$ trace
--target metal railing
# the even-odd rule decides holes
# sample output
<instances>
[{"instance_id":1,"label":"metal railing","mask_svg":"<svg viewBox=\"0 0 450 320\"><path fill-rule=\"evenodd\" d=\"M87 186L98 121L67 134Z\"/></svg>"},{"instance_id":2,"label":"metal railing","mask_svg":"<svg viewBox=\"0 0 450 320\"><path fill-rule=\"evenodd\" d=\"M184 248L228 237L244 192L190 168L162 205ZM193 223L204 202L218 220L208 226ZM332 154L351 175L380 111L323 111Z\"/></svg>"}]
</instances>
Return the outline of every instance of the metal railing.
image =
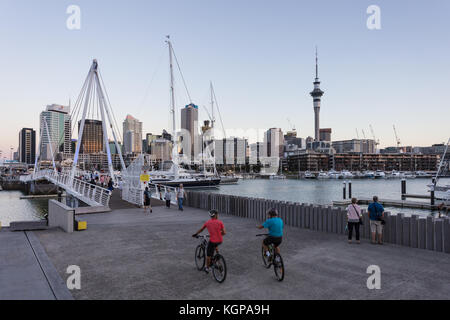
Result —
<instances>
[{"instance_id":1,"label":"metal railing","mask_svg":"<svg viewBox=\"0 0 450 320\"><path fill-rule=\"evenodd\" d=\"M44 179L66 190L66 193L71 195L91 206L101 206L108 207L110 199L111 193L110 191L99 186L91 184L76 178L72 178L69 172L56 172L53 170L42 170L27 176L21 176L20 179L23 182L35 181Z\"/></svg>"}]
</instances>

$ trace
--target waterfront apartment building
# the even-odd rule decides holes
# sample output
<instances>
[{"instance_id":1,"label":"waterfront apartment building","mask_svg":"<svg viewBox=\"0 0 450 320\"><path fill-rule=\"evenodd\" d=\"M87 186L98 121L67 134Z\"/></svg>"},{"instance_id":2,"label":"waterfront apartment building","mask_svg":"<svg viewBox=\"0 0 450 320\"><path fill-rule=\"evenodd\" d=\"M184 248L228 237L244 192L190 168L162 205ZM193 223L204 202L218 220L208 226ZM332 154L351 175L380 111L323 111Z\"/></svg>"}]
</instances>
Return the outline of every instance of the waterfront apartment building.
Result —
<instances>
[{"instance_id":1,"label":"waterfront apartment building","mask_svg":"<svg viewBox=\"0 0 450 320\"><path fill-rule=\"evenodd\" d=\"M34 164L36 157L36 131L30 128L23 128L19 133L19 155L18 159L21 163L30 164Z\"/></svg>"},{"instance_id":2,"label":"waterfront apartment building","mask_svg":"<svg viewBox=\"0 0 450 320\"><path fill-rule=\"evenodd\" d=\"M355 153L372 154L376 154L376 144L375 140L365 139L351 139L353 140L333 141L332 146L337 154L342 153Z\"/></svg>"},{"instance_id":3,"label":"waterfront apartment building","mask_svg":"<svg viewBox=\"0 0 450 320\"><path fill-rule=\"evenodd\" d=\"M98 120L86 119L83 131L83 135L81 140L80 153L87 154L94 154L99 153L105 151L104 146L102 121ZM81 121L79 121L78 126L78 131L81 125Z\"/></svg>"},{"instance_id":4,"label":"waterfront apartment building","mask_svg":"<svg viewBox=\"0 0 450 320\"><path fill-rule=\"evenodd\" d=\"M123 133L124 149L124 153L128 154L132 153L137 154L142 152L142 122L135 118L128 114L123 123Z\"/></svg>"},{"instance_id":5,"label":"waterfront apartment building","mask_svg":"<svg viewBox=\"0 0 450 320\"><path fill-rule=\"evenodd\" d=\"M40 117L40 160L51 160L57 153L72 154L71 131L71 123L70 108L71 107L53 104L47 106L45 111L41 112ZM47 126L44 126L46 122Z\"/></svg>"},{"instance_id":6,"label":"waterfront apartment building","mask_svg":"<svg viewBox=\"0 0 450 320\"><path fill-rule=\"evenodd\" d=\"M305 153L299 153L288 156L287 161L287 166L289 171L328 171L332 169L339 171L345 170L354 171L364 171L369 170L374 171L378 170L387 171L436 171L441 157L438 155L410 154L357 154L353 153L337 154L330 155L313 152L307 152Z\"/></svg>"}]
</instances>

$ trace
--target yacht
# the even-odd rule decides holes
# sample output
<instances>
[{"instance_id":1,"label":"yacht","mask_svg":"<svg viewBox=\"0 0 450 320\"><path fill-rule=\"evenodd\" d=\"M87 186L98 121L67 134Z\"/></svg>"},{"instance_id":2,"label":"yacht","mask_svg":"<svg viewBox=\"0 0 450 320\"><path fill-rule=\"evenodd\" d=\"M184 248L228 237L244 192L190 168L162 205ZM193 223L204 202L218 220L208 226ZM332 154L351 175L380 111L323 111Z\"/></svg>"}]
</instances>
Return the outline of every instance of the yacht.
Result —
<instances>
[{"instance_id":1,"label":"yacht","mask_svg":"<svg viewBox=\"0 0 450 320\"><path fill-rule=\"evenodd\" d=\"M328 174L331 180L332 179L337 179L341 178L341 174L338 172L332 169L332 170L329 171Z\"/></svg>"},{"instance_id":2,"label":"yacht","mask_svg":"<svg viewBox=\"0 0 450 320\"><path fill-rule=\"evenodd\" d=\"M330 179L330 177L326 172L322 171L320 171L317 178L320 179Z\"/></svg>"},{"instance_id":3,"label":"yacht","mask_svg":"<svg viewBox=\"0 0 450 320\"><path fill-rule=\"evenodd\" d=\"M343 179L351 179L355 176L352 173L346 170L343 170L341 173Z\"/></svg>"},{"instance_id":4,"label":"yacht","mask_svg":"<svg viewBox=\"0 0 450 320\"><path fill-rule=\"evenodd\" d=\"M377 179L382 179L386 177L386 175L384 171L378 170L377 170L374 175L374 178Z\"/></svg>"},{"instance_id":5,"label":"yacht","mask_svg":"<svg viewBox=\"0 0 450 320\"><path fill-rule=\"evenodd\" d=\"M364 178L368 178L372 179L375 178L375 172L371 171L368 171L364 172Z\"/></svg>"},{"instance_id":6,"label":"yacht","mask_svg":"<svg viewBox=\"0 0 450 320\"><path fill-rule=\"evenodd\" d=\"M306 171L304 175L304 178L307 179L316 179L316 176L309 171Z\"/></svg>"}]
</instances>

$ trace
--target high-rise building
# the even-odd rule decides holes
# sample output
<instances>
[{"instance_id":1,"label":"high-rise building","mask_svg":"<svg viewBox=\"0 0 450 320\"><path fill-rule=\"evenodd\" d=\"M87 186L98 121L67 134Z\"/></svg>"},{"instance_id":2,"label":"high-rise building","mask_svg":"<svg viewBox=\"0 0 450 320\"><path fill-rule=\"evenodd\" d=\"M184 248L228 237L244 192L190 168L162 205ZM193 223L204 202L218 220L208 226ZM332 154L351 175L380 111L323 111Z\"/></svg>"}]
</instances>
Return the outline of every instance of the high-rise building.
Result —
<instances>
[{"instance_id":1,"label":"high-rise building","mask_svg":"<svg viewBox=\"0 0 450 320\"><path fill-rule=\"evenodd\" d=\"M284 138L282 130L279 128L272 128L267 131L266 132L264 136L264 142L267 148L267 149L266 153L267 157L283 157L284 149Z\"/></svg>"},{"instance_id":2,"label":"high-rise building","mask_svg":"<svg viewBox=\"0 0 450 320\"><path fill-rule=\"evenodd\" d=\"M30 128L23 128L19 134L19 161L23 163L30 164L34 164L36 155L36 131Z\"/></svg>"},{"instance_id":3,"label":"high-rise building","mask_svg":"<svg viewBox=\"0 0 450 320\"><path fill-rule=\"evenodd\" d=\"M324 141L328 142L332 141L331 139L332 129L330 128L323 128L319 130L320 136L320 141Z\"/></svg>"},{"instance_id":4,"label":"high-rise building","mask_svg":"<svg viewBox=\"0 0 450 320\"><path fill-rule=\"evenodd\" d=\"M81 140L80 153L85 154L93 154L100 153L104 151L104 143L102 121L96 120L86 119L83 132L83 136ZM80 128L81 122L80 120L77 127Z\"/></svg>"},{"instance_id":5,"label":"high-rise building","mask_svg":"<svg viewBox=\"0 0 450 320\"><path fill-rule=\"evenodd\" d=\"M321 98L324 94L324 90L323 92L320 88L321 81L320 83L318 72L318 60L317 49L316 52L316 76L314 84L314 90L310 93L313 98L313 102L315 117L315 141L318 142L320 141L320 114L321 102Z\"/></svg>"},{"instance_id":6,"label":"high-rise building","mask_svg":"<svg viewBox=\"0 0 450 320\"><path fill-rule=\"evenodd\" d=\"M142 122L128 114L123 124L123 133L124 147L125 153L142 153Z\"/></svg>"},{"instance_id":7,"label":"high-rise building","mask_svg":"<svg viewBox=\"0 0 450 320\"><path fill-rule=\"evenodd\" d=\"M72 152L71 135L71 123L70 108L71 107L53 104L47 106L46 111L43 111L40 116L40 134L41 138L40 145L40 156L42 160L51 160L58 152L69 154ZM48 133L45 123L46 122L48 129ZM53 154L50 152L53 151Z\"/></svg>"},{"instance_id":8,"label":"high-rise building","mask_svg":"<svg viewBox=\"0 0 450 320\"><path fill-rule=\"evenodd\" d=\"M188 104L185 108L181 110L181 130L185 130L189 133L189 137L183 136L184 141L183 142L184 147L189 143L191 151L191 155L190 156L194 157L196 151L201 153L201 150L198 150L198 140L199 142L198 135L199 137L198 130L198 106L193 104ZM188 137L190 141L185 141ZM183 150L183 152L187 157L188 156Z\"/></svg>"},{"instance_id":9,"label":"high-rise building","mask_svg":"<svg viewBox=\"0 0 450 320\"><path fill-rule=\"evenodd\" d=\"M334 141L332 142L332 146L337 153L355 153L372 154L376 154L376 144L375 140L361 139L352 139L354 140Z\"/></svg>"}]
</instances>

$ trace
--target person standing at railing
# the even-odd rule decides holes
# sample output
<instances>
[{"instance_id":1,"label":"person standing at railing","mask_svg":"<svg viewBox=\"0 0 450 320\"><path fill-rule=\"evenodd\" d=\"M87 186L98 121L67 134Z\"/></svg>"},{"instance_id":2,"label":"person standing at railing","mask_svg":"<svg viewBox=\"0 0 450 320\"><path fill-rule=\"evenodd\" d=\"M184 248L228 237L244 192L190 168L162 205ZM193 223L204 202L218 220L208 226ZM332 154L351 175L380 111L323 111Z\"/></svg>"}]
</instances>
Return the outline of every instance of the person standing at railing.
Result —
<instances>
[{"instance_id":1,"label":"person standing at railing","mask_svg":"<svg viewBox=\"0 0 450 320\"><path fill-rule=\"evenodd\" d=\"M183 208L183 204L185 197L186 199L186 193L182 183L177 190L177 194L176 192L177 198L175 199L177 199L179 210L181 211L185 210Z\"/></svg>"},{"instance_id":2,"label":"person standing at railing","mask_svg":"<svg viewBox=\"0 0 450 320\"><path fill-rule=\"evenodd\" d=\"M152 213L151 200L151 194L148 187L146 187L144 193L144 211L145 213L147 209L150 209L150 213Z\"/></svg>"},{"instance_id":3,"label":"person standing at railing","mask_svg":"<svg viewBox=\"0 0 450 320\"><path fill-rule=\"evenodd\" d=\"M171 193L169 189L167 187L165 190L164 198L166 202L166 207L170 209L171 203Z\"/></svg>"}]
</instances>

